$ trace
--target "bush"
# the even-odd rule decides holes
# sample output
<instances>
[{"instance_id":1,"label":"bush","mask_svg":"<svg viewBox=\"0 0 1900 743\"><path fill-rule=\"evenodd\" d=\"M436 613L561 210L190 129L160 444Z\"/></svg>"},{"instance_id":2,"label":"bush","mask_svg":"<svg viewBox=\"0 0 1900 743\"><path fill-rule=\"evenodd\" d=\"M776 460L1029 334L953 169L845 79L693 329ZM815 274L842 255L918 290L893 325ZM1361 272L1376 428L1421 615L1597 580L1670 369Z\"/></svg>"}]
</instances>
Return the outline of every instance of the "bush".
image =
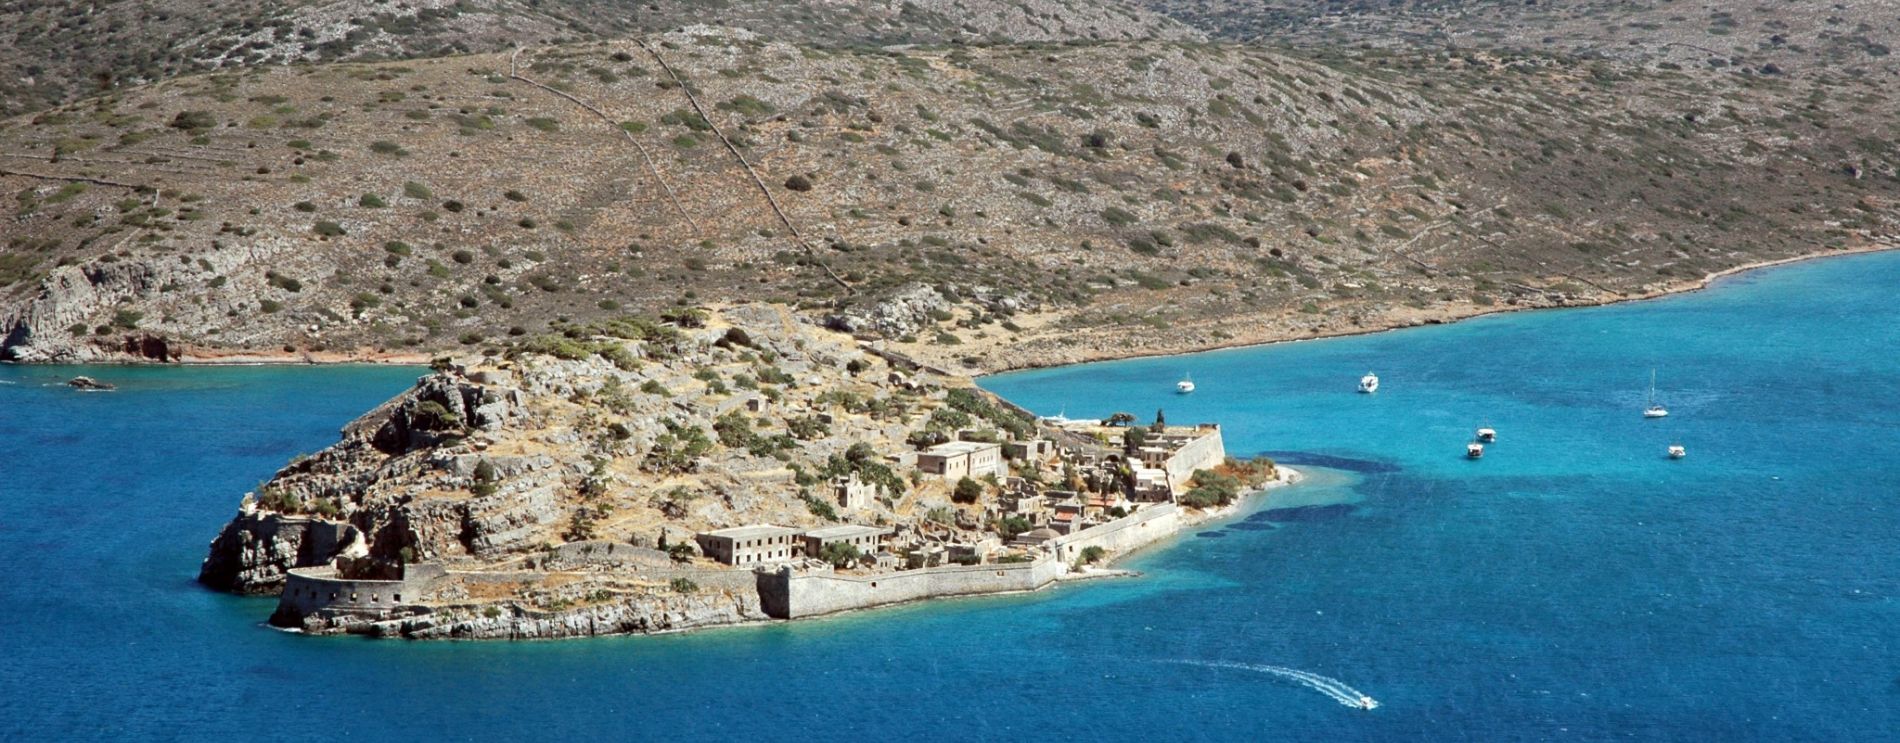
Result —
<instances>
[{"instance_id":1,"label":"bush","mask_svg":"<svg viewBox=\"0 0 1900 743\"><path fill-rule=\"evenodd\" d=\"M210 129L219 125L217 120L209 111L196 110L180 111L169 123L170 127L183 130L192 131Z\"/></svg>"},{"instance_id":2,"label":"bush","mask_svg":"<svg viewBox=\"0 0 1900 743\"><path fill-rule=\"evenodd\" d=\"M1099 546L1088 546L1081 552L1080 557L1081 562L1091 564L1097 563L1101 561L1106 557L1107 553L1105 549Z\"/></svg>"},{"instance_id":3,"label":"bush","mask_svg":"<svg viewBox=\"0 0 1900 743\"><path fill-rule=\"evenodd\" d=\"M421 199L429 199L433 198L433 193L428 187L418 182L413 181L409 181L404 183L403 189L404 195L410 198Z\"/></svg>"},{"instance_id":4,"label":"bush","mask_svg":"<svg viewBox=\"0 0 1900 743\"><path fill-rule=\"evenodd\" d=\"M343 227L333 221L318 221L313 227L313 231L317 234L324 237L339 237L347 234Z\"/></svg>"},{"instance_id":5,"label":"bush","mask_svg":"<svg viewBox=\"0 0 1900 743\"><path fill-rule=\"evenodd\" d=\"M671 580L669 584L672 590L678 593L688 594L696 592L699 587L694 581L683 577L676 577Z\"/></svg>"},{"instance_id":6,"label":"bush","mask_svg":"<svg viewBox=\"0 0 1900 743\"><path fill-rule=\"evenodd\" d=\"M400 157L408 156L409 152L399 145L393 142L380 140L370 143L369 148L373 153Z\"/></svg>"},{"instance_id":7,"label":"bush","mask_svg":"<svg viewBox=\"0 0 1900 743\"><path fill-rule=\"evenodd\" d=\"M973 504L977 502L983 493L983 486L977 481L965 476L957 482L952 495L952 500L958 503L967 504Z\"/></svg>"},{"instance_id":8,"label":"bush","mask_svg":"<svg viewBox=\"0 0 1900 743\"><path fill-rule=\"evenodd\" d=\"M423 430L432 431L442 431L459 429L463 423L459 416L435 400L423 400L414 407L410 419ZM486 459L480 464L487 464Z\"/></svg>"},{"instance_id":9,"label":"bush","mask_svg":"<svg viewBox=\"0 0 1900 743\"><path fill-rule=\"evenodd\" d=\"M784 187L790 190L800 192L810 192L813 188L813 183L807 176L800 174L795 174L784 181Z\"/></svg>"},{"instance_id":10,"label":"bush","mask_svg":"<svg viewBox=\"0 0 1900 743\"><path fill-rule=\"evenodd\" d=\"M359 197L358 205L367 208L382 208L387 206L387 202L383 198L376 194L370 193L365 193Z\"/></svg>"}]
</instances>

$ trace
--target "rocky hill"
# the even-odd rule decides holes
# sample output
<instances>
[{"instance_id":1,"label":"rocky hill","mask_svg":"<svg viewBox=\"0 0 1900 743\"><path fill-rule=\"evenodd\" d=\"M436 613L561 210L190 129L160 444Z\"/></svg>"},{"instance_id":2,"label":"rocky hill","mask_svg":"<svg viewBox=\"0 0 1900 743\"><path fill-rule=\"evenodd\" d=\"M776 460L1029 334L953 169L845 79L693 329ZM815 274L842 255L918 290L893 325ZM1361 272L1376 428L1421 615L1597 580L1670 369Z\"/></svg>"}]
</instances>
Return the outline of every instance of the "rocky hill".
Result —
<instances>
[{"instance_id":1,"label":"rocky hill","mask_svg":"<svg viewBox=\"0 0 1900 743\"><path fill-rule=\"evenodd\" d=\"M949 483L915 479L897 456L964 430L1028 434L1035 421L955 379L892 364L844 335L811 327L784 308L748 304L715 314L683 310L667 323L633 317L566 329L566 333L538 338L522 350L466 368L443 366L409 390L347 426L339 444L292 462L245 499L244 509L213 542L199 580L215 588L244 593L276 593L290 568L325 564L341 556L354 574L375 577L417 561L492 571L543 567L559 544L603 542L641 548L667 566L669 545L691 545L694 532L743 525L817 526L845 519L943 535L983 530L981 503L953 503ZM877 496L861 508L845 509L833 500L832 477L854 477L877 488Z\"/></svg>"},{"instance_id":2,"label":"rocky hill","mask_svg":"<svg viewBox=\"0 0 1900 743\"><path fill-rule=\"evenodd\" d=\"M844 50L766 40L743 30L698 27L653 37L404 62L260 68L166 81L0 122L0 189L11 197L0 270L0 354L21 360L403 354L500 348L557 324L729 299L770 299L940 363L990 369L1116 353L1177 350L1406 324L1502 308L1599 301L1656 292L1741 263L1878 244L1892 233L1897 159L1887 99L1834 79L1755 77L1725 86L1678 72L1532 55L1290 50L1172 41Z\"/></svg>"},{"instance_id":3,"label":"rocky hill","mask_svg":"<svg viewBox=\"0 0 1900 743\"><path fill-rule=\"evenodd\" d=\"M621 37L704 23L746 28L783 40L812 44L862 46L921 43L1192 38L1199 34L1158 14L1115 0L920 0L836 3L825 0L703 0L640 2L599 0L240 0L231 3L194 0L96 0L84 3L16 0L0 4L0 116L35 110L101 91L109 91L198 71L275 64L393 59L493 51L514 46Z\"/></svg>"}]
</instances>

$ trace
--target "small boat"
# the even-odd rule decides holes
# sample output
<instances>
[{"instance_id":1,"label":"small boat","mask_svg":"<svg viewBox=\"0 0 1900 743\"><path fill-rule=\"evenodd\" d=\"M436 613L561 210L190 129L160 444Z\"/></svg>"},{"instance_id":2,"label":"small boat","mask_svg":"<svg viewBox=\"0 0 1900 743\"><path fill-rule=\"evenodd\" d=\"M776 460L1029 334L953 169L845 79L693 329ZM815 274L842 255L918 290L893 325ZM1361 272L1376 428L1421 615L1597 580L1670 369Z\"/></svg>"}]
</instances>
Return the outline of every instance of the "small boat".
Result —
<instances>
[{"instance_id":1,"label":"small boat","mask_svg":"<svg viewBox=\"0 0 1900 743\"><path fill-rule=\"evenodd\" d=\"M1374 374L1369 372L1360 379L1358 390L1359 392L1368 394L1376 392L1379 386L1379 378Z\"/></svg>"},{"instance_id":2,"label":"small boat","mask_svg":"<svg viewBox=\"0 0 1900 743\"><path fill-rule=\"evenodd\" d=\"M1482 457L1484 453L1484 446L1476 442L1467 444L1467 457L1471 459L1478 459Z\"/></svg>"},{"instance_id":3,"label":"small boat","mask_svg":"<svg viewBox=\"0 0 1900 743\"><path fill-rule=\"evenodd\" d=\"M1652 368L1652 381L1649 392L1648 405L1642 414L1646 418L1660 418L1665 417L1669 414L1667 409L1663 406L1655 401L1655 372Z\"/></svg>"},{"instance_id":4,"label":"small boat","mask_svg":"<svg viewBox=\"0 0 1900 743\"><path fill-rule=\"evenodd\" d=\"M1492 443L1496 441L1497 433L1494 429L1486 427L1477 429L1475 436L1478 441L1484 443Z\"/></svg>"},{"instance_id":5,"label":"small boat","mask_svg":"<svg viewBox=\"0 0 1900 743\"><path fill-rule=\"evenodd\" d=\"M1378 703L1369 696L1361 694L1358 699L1358 706L1362 709L1367 710L1371 710L1377 707Z\"/></svg>"},{"instance_id":6,"label":"small boat","mask_svg":"<svg viewBox=\"0 0 1900 743\"><path fill-rule=\"evenodd\" d=\"M1682 445L1676 444L1672 444L1667 449L1668 456L1672 459L1680 459L1686 457L1686 450Z\"/></svg>"},{"instance_id":7,"label":"small boat","mask_svg":"<svg viewBox=\"0 0 1900 743\"><path fill-rule=\"evenodd\" d=\"M1177 393L1182 394L1188 394L1194 392L1196 388L1195 383L1185 374L1183 379L1176 384Z\"/></svg>"}]
</instances>

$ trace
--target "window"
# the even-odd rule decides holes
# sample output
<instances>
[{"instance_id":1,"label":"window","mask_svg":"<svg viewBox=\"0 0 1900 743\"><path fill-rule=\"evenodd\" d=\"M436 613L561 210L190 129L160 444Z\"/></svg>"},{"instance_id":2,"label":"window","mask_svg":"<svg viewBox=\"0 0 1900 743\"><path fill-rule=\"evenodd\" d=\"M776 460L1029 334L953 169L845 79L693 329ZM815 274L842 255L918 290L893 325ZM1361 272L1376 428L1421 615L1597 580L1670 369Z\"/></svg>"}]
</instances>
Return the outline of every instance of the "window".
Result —
<instances>
[{"instance_id":1,"label":"window","mask_svg":"<svg viewBox=\"0 0 1900 743\"><path fill-rule=\"evenodd\" d=\"M400 593L392 594L392 601L399 603L401 600Z\"/></svg>"},{"instance_id":2,"label":"window","mask_svg":"<svg viewBox=\"0 0 1900 743\"><path fill-rule=\"evenodd\" d=\"M355 602L359 600L359 595L353 591L350 595L350 601Z\"/></svg>"}]
</instances>

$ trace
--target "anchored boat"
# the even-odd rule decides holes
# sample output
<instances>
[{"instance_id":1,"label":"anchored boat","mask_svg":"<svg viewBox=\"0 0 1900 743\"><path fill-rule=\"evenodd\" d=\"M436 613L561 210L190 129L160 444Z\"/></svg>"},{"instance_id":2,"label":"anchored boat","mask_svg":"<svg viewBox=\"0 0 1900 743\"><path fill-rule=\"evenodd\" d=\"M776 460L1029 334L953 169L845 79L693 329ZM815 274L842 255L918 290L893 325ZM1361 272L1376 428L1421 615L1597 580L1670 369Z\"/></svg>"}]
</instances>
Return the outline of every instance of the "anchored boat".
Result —
<instances>
[{"instance_id":1,"label":"anchored boat","mask_svg":"<svg viewBox=\"0 0 1900 743\"><path fill-rule=\"evenodd\" d=\"M1655 401L1655 384L1656 374L1654 369L1652 369L1652 379L1649 391L1648 405L1643 413L1645 418L1660 418L1665 417L1669 414L1667 409Z\"/></svg>"},{"instance_id":2,"label":"anchored boat","mask_svg":"<svg viewBox=\"0 0 1900 743\"><path fill-rule=\"evenodd\" d=\"M1376 392L1379 386L1379 378L1374 374L1369 372L1360 380L1358 390L1359 392L1368 394Z\"/></svg>"},{"instance_id":3,"label":"anchored boat","mask_svg":"<svg viewBox=\"0 0 1900 743\"><path fill-rule=\"evenodd\" d=\"M1478 441L1484 443L1494 443L1497 437L1497 432L1493 428L1486 427L1477 429L1475 436Z\"/></svg>"},{"instance_id":4,"label":"anchored boat","mask_svg":"<svg viewBox=\"0 0 1900 743\"><path fill-rule=\"evenodd\" d=\"M1477 443L1469 443L1467 446L1467 457L1470 459L1478 459L1482 457L1484 453L1484 445Z\"/></svg>"},{"instance_id":5,"label":"anchored boat","mask_svg":"<svg viewBox=\"0 0 1900 743\"><path fill-rule=\"evenodd\" d=\"M1681 445L1677 444L1673 444L1668 447L1667 452L1670 459L1680 459L1686 457L1686 449Z\"/></svg>"},{"instance_id":6,"label":"anchored boat","mask_svg":"<svg viewBox=\"0 0 1900 743\"><path fill-rule=\"evenodd\" d=\"M1176 384L1177 394L1187 394L1195 392L1196 386L1189 376L1185 375L1183 379Z\"/></svg>"}]
</instances>

